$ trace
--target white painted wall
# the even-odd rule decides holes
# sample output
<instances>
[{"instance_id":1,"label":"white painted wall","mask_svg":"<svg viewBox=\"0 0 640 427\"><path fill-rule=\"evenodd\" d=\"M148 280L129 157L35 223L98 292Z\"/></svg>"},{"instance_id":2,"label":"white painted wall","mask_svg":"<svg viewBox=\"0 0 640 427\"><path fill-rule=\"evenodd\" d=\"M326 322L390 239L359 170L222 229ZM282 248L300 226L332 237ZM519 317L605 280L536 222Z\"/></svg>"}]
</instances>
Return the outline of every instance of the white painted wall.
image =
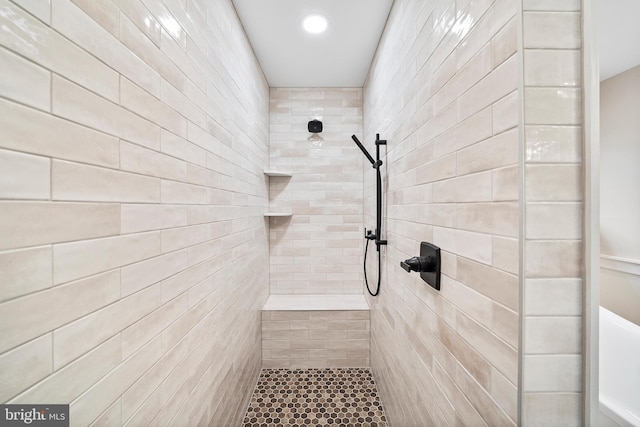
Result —
<instances>
[{"instance_id":1,"label":"white painted wall","mask_svg":"<svg viewBox=\"0 0 640 427\"><path fill-rule=\"evenodd\" d=\"M640 160L640 65L601 82L601 252L603 259L601 273L601 305L635 323L640 324L640 278L638 274L640 270L640 168L638 164Z\"/></svg>"}]
</instances>

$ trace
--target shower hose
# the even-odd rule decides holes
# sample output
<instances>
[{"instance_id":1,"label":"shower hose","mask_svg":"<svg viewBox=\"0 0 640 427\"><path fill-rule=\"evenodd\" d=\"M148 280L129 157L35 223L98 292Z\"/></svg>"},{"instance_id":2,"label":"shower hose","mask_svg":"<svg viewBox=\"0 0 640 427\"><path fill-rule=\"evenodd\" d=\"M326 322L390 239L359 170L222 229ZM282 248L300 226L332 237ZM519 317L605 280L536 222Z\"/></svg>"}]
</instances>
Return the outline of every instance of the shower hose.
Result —
<instances>
[{"instance_id":1,"label":"shower hose","mask_svg":"<svg viewBox=\"0 0 640 427\"><path fill-rule=\"evenodd\" d=\"M370 239L368 237L366 240L364 259L363 265L364 267L364 273L365 283L368 293L372 296L377 296L379 292L380 288L381 272L381 254L378 250L378 280L376 288L375 293L371 291L368 281L367 274L366 263L369 243Z\"/></svg>"}]
</instances>

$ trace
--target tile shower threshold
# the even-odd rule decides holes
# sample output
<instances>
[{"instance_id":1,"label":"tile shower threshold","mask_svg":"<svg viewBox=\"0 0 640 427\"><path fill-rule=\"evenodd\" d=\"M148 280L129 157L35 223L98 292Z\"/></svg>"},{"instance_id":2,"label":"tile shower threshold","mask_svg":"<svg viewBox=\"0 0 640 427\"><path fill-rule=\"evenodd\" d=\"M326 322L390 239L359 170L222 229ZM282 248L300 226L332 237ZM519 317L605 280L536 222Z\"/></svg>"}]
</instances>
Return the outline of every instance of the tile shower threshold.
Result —
<instances>
[{"instance_id":1,"label":"tile shower threshold","mask_svg":"<svg viewBox=\"0 0 640 427\"><path fill-rule=\"evenodd\" d=\"M308 426L320 425L325 426L366 427L388 427L387 422L372 373L369 368L324 368L322 369L262 369L261 373L244 418L243 427Z\"/></svg>"}]
</instances>

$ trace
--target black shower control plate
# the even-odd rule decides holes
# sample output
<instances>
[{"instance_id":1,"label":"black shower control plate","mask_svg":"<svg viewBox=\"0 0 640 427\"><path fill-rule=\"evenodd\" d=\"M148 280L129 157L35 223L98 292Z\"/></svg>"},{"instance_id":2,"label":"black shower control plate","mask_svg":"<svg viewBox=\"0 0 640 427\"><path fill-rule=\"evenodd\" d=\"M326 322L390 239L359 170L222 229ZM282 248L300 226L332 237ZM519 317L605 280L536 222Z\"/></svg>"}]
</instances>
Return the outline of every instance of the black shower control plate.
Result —
<instances>
[{"instance_id":1,"label":"black shower control plate","mask_svg":"<svg viewBox=\"0 0 640 427\"><path fill-rule=\"evenodd\" d=\"M429 264L434 266L433 271L424 272L420 272L420 275L423 280L438 291L440 290L441 268L441 257L440 248L428 242L421 242L420 249L420 256L423 257L429 258Z\"/></svg>"},{"instance_id":2,"label":"black shower control plate","mask_svg":"<svg viewBox=\"0 0 640 427\"><path fill-rule=\"evenodd\" d=\"M431 286L437 290L440 290L441 264L440 248L430 243L425 242L421 242L420 252L420 256L416 256L400 262L400 266L406 271L410 273L411 271L419 272L422 279Z\"/></svg>"}]
</instances>

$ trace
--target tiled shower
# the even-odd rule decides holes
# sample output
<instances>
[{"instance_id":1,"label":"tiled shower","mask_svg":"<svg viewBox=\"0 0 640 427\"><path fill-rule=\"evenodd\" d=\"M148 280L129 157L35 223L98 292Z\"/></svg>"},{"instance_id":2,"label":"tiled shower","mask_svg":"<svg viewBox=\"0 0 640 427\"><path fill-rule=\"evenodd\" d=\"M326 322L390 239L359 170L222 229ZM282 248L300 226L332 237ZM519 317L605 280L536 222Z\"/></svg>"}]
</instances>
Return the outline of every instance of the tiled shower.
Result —
<instances>
[{"instance_id":1,"label":"tiled shower","mask_svg":"<svg viewBox=\"0 0 640 427\"><path fill-rule=\"evenodd\" d=\"M370 151L377 132L389 142L384 152L384 230L390 244L382 252L382 288L379 297L367 297L369 318L340 319L368 322L370 346L369 361L389 423L394 426L496 425L582 425L583 156L582 151L581 2L572 0L395 1L364 88L269 88L230 0L0 0L0 337L0 402L70 404L70 425L241 425L263 364L263 307L269 295L363 294L363 229L375 223L374 173L349 137L357 133ZM421 241L431 241L443 249L442 289L439 293L399 267L399 261L416 255ZM306 131L306 122L319 115L325 124L323 133L313 136ZM264 218L267 210L290 211L291 217ZM267 177L264 170L285 170L291 177ZM371 256L367 271L377 273L377 262Z\"/></svg>"}]
</instances>

